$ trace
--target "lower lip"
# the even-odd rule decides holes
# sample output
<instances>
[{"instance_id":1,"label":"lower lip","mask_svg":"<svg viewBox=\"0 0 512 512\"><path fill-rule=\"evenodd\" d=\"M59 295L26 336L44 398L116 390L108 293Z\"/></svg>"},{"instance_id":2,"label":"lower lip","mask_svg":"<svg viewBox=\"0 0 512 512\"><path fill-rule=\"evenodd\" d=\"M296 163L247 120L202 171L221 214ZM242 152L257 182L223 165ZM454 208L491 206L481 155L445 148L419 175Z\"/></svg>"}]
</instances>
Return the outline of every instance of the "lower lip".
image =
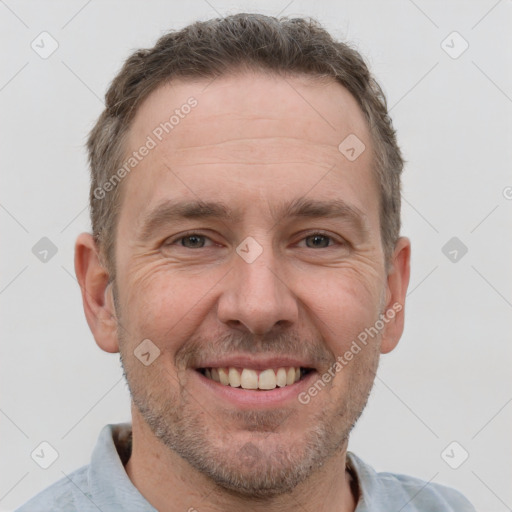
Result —
<instances>
[{"instance_id":1,"label":"lower lip","mask_svg":"<svg viewBox=\"0 0 512 512\"><path fill-rule=\"evenodd\" d=\"M289 404L293 401L300 403L298 399L298 395L308 389L317 377L317 372L313 371L309 373L296 383L281 388L277 387L272 390L247 390L224 385L206 377L196 370L192 370L199 379L200 383L213 393L220 399L231 403L239 408L252 408L256 407L265 408L273 408Z\"/></svg>"}]
</instances>

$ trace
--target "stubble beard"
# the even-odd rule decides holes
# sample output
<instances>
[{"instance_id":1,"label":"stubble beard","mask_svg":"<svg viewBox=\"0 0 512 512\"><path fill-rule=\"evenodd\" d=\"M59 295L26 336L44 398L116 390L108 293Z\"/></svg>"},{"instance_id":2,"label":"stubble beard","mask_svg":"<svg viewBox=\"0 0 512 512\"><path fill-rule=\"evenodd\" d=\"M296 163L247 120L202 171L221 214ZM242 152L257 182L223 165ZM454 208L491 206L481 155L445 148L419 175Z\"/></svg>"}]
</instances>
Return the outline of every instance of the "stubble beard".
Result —
<instances>
[{"instance_id":1,"label":"stubble beard","mask_svg":"<svg viewBox=\"0 0 512 512\"><path fill-rule=\"evenodd\" d=\"M222 419L222 426L209 412L198 410L199 403L187 390L181 381L178 389L171 388L166 370L156 365L151 374L130 352L125 353L124 347L130 347L129 340L123 340L120 331L121 361L133 402L154 435L163 445L177 454L203 475L207 476L216 486L232 495L247 499L268 499L290 492L323 466L328 460L346 448L350 432L363 411L372 388L379 361L379 351L377 346L367 346L364 356L354 360L345 396L338 399L336 406L317 411L302 437L302 443L287 443L287 435L279 425L293 423L293 415L310 416L315 399L290 411L281 409L269 411L219 411L218 417ZM237 431L225 431L224 424L237 425ZM244 440L237 438L242 430ZM247 442L247 431L251 437Z\"/></svg>"}]
</instances>

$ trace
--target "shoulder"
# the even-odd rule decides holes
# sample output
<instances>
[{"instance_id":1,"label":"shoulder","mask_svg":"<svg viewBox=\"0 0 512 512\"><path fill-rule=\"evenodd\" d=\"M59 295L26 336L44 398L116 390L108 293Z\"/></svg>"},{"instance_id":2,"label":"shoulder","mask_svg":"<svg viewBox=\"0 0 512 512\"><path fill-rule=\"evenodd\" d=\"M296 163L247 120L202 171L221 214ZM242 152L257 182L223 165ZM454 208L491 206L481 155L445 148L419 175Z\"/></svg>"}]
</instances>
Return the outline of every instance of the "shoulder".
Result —
<instances>
[{"instance_id":1,"label":"shoulder","mask_svg":"<svg viewBox=\"0 0 512 512\"><path fill-rule=\"evenodd\" d=\"M51 510L62 512L73 512L79 509L80 510L88 511L87 503L91 504L91 510L96 509L90 500L90 495L88 487L88 466L83 466L46 488L16 510L15 512L47 512Z\"/></svg>"},{"instance_id":2,"label":"shoulder","mask_svg":"<svg viewBox=\"0 0 512 512\"><path fill-rule=\"evenodd\" d=\"M384 473L378 473L378 477L383 488L392 493L400 493L404 501L410 508L405 507L404 510L427 512L475 512L475 510L466 498L458 491L452 488L437 483L429 482L409 476L400 474Z\"/></svg>"},{"instance_id":3,"label":"shoulder","mask_svg":"<svg viewBox=\"0 0 512 512\"><path fill-rule=\"evenodd\" d=\"M347 457L347 462L357 475L360 491L360 500L361 508L357 507L356 512L375 511L400 510L404 512L475 512L474 508L466 498L457 490L440 484L405 475L386 472L377 472L353 454L349 453Z\"/></svg>"}]
</instances>

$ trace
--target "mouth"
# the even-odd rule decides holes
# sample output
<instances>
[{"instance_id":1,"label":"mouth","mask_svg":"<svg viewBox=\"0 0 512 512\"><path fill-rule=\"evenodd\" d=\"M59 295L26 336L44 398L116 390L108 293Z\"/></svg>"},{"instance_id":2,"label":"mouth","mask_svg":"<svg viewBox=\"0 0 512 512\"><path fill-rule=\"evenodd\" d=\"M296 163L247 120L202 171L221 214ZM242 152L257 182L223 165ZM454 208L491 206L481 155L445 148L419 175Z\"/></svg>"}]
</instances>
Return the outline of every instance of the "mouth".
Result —
<instances>
[{"instance_id":1,"label":"mouth","mask_svg":"<svg viewBox=\"0 0 512 512\"><path fill-rule=\"evenodd\" d=\"M293 385L300 381L304 380L306 376L315 371L313 368L298 366L288 366L272 367L264 369L258 369L230 366L218 367L213 366L209 367L196 368L196 371L208 379L227 387L256 391L270 391L279 388L285 388Z\"/></svg>"}]
</instances>

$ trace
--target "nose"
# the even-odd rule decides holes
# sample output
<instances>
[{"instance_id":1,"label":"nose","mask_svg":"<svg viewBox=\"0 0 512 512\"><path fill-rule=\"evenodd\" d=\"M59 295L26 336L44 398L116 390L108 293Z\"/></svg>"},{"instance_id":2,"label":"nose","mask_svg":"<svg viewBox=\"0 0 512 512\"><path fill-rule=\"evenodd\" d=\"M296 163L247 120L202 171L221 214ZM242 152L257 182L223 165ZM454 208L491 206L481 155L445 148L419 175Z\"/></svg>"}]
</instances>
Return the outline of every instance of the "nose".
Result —
<instances>
[{"instance_id":1,"label":"nose","mask_svg":"<svg viewBox=\"0 0 512 512\"><path fill-rule=\"evenodd\" d=\"M235 253L232 271L228 273L224 282L224 287L218 301L217 314L220 321L230 327L261 336L266 334L275 329L285 329L298 321L298 301L287 282L281 266L277 265L271 249L267 248L256 260L249 263Z\"/></svg>"}]
</instances>

